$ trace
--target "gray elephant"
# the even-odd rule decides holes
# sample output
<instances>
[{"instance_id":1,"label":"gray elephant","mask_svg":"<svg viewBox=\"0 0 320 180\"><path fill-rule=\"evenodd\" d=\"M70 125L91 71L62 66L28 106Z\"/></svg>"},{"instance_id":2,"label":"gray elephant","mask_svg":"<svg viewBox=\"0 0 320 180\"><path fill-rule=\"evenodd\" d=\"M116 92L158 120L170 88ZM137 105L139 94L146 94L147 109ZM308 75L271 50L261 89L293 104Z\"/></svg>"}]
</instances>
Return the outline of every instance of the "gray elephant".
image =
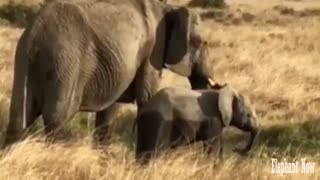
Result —
<instances>
[{"instance_id":1,"label":"gray elephant","mask_svg":"<svg viewBox=\"0 0 320 180\"><path fill-rule=\"evenodd\" d=\"M18 42L16 50L14 66L14 77L9 120L5 142L5 146L14 143L22 137L26 129L32 125L36 118L42 115L44 121L46 137L57 139L63 138L63 122L69 120L79 111L96 112L94 137L96 143L103 143L110 138L111 115L120 103L131 103L136 102L139 110L153 95L157 90L163 68L167 68L172 71L183 76L200 80L192 83L195 88L205 87L210 81L210 72L205 66L199 67L199 48L204 42L201 37L198 28L200 21L199 16L184 7L176 7L170 6L156 0L91 0L87 1L79 0L59 0L48 3L41 8L37 16L29 23Z\"/></svg>"},{"instance_id":2,"label":"gray elephant","mask_svg":"<svg viewBox=\"0 0 320 180\"><path fill-rule=\"evenodd\" d=\"M258 130L256 123L257 117L255 111L251 106L249 99L240 94L230 86L226 84L216 86L212 89L200 90L191 90L179 87L172 87L164 88L156 93L144 107L140 111L136 119L137 131L136 154L136 159L143 163L149 162L150 158L154 157L162 150L192 143L199 141L203 141L206 149L209 154L213 153L218 159L222 159L222 134L223 128L230 125L251 133L249 142L244 149L234 149L240 153L246 153L251 149Z\"/></svg>"}]
</instances>

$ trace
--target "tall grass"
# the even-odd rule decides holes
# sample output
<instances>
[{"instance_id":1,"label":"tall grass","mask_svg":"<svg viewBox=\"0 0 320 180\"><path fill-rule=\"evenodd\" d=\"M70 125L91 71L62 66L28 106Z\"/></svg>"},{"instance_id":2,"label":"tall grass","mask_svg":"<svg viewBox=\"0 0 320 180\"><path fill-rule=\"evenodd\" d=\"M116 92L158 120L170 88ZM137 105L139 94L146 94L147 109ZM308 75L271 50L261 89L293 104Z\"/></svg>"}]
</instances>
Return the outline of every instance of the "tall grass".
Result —
<instances>
[{"instance_id":1,"label":"tall grass","mask_svg":"<svg viewBox=\"0 0 320 180\"><path fill-rule=\"evenodd\" d=\"M210 17L211 10L193 9L204 15L203 35L210 43L210 58L216 81L229 83L241 92L249 96L254 104L259 116L258 123L261 130L255 143L253 151L247 156L241 156L232 152L233 147L243 146L248 135L234 128L226 128L224 135L224 161L219 164L214 164L212 158L203 153L201 144L197 144L180 148L176 151L169 151L165 152L148 166L144 167L139 166L134 160L135 136L131 131L132 124L135 117L135 108L125 107L116 114L112 142L108 148L96 149L92 147L91 137L92 129L88 126L86 113L79 114L65 126L74 137L70 143L60 144L49 144L45 143L41 134L18 143L13 148L0 151L0 180L13 180L22 179L26 180L55 179L71 180L126 179L240 179L319 179L320 165L320 100L320 61L320 36L319 31L320 27L319 14L314 10L301 10L302 2L299 9L289 13L283 13L283 8L273 8L274 1L270 2L271 6L261 7L259 3L248 5L236 5L231 3L229 8L221 11L218 19L216 13L214 18ZM0 121L0 128L4 130L8 117L8 106L10 101L12 81L13 59L16 43L23 29L6 25L0 27ZM280 161L293 161L305 158L310 162L316 162L315 173L307 174L285 174L281 177L271 173L271 158L276 158ZM176 85L188 87L187 79L165 70L162 86ZM41 131L42 125L40 120L36 129ZM314 2L314 6L319 6L320 3Z\"/></svg>"}]
</instances>

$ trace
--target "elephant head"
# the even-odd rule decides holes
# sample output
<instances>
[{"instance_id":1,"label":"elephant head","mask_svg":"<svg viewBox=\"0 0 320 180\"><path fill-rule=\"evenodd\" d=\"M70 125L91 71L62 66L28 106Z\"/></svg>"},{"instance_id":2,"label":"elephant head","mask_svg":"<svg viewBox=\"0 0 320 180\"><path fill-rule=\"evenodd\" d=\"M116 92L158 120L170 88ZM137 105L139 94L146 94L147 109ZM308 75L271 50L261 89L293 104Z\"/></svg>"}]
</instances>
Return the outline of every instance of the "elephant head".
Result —
<instances>
[{"instance_id":1,"label":"elephant head","mask_svg":"<svg viewBox=\"0 0 320 180\"><path fill-rule=\"evenodd\" d=\"M200 35L200 31L201 19L199 15L192 12L184 7L179 7L181 8L172 9L167 13L166 20L166 43L164 59L164 66L170 70L178 74L189 78L189 80L192 86L198 81L202 79L208 84L208 78L210 78L210 72L208 68L205 63L208 61L206 57L208 49L206 40L205 42Z\"/></svg>"},{"instance_id":2,"label":"elephant head","mask_svg":"<svg viewBox=\"0 0 320 180\"><path fill-rule=\"evenodd\" d=\"M248 98L240 94L233 89L229 86L224 86L219 92L219 98L218 102L219 108L224 126L228 126L231 125L236 127L242 130L250 132L251 134L249 142L244 149L235 149L240 153L244 153L250 150L253 144L255 138L258 132L257 123L256 125L257 116L255 110L251 106L251 104Z\"/></svg>"},{"instance_id":3,"label":"elephant head","mask_svg":"<svg viewBox=\"0 0 320 180\"><path fill-rule=\"evenodd\" d=\"M213 81L212 76L213 75L211 65L210 67L209 53L209 49L206 41L202 41L198 49L195 49L195 53L193 57L193 62L195 62L193 66L192 71L190 76L188 76L188 79L191 85L192 89L208 89L206 88L217 89L215 88L221 85Z\"/></svg>"}]
</instances>

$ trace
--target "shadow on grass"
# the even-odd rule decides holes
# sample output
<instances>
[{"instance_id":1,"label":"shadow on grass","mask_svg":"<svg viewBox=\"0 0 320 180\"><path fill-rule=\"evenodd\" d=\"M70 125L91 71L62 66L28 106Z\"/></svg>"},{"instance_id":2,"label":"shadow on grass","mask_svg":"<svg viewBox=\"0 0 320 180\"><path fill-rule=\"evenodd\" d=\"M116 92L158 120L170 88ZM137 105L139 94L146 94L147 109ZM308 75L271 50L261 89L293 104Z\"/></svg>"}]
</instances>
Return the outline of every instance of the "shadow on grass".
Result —
<instances>
[{"instance_id":1,"label":"shadow on grass","mask_svg":"<svg viewBox=\"0 0 320 180\"><path fill-rule=\"evenodd\" d=\"M288 157L295 158L299 156L316 156L320 158L320 119L311 119L305 122L297 123L293 123L285 125L277 125L262 129L259 133L255 142L251 155L252 158L268 158L272 157L277 158ZM241 135L233 135L226 139L227 146L234 147L237 143L245 141L246 137L241 133Z\"/></svg>"},{"instance_id":2,"label":"shadow on grass","mask_svg":"<svg viewBox=\"0 0 320 180\"><path fill-rule=\"evenodd\" d=\"M225 0L191 0L188 4L188 6L193 7L210 8L223 8L227 7L227 6L225 2Z\"/></svg>"},{"instance_id":3,"label":"shadow on grass","mask_svg":"<svg viewBox=\"0 0 320 180\"><path fill-rule=\"evenodd\" d=\"M11 3L7 4L0 6L0 24L5 25L11 25L19 27L25 27L27 23L30 19L34 17L38 9L37 7L33 6L27 6L20 4Z\"/></svg>"},{"instance_id":4,"label":"shadow on grass","mask_svg":"<svg viewBox=\"0 0 320 180\"><path fill-rule=\"evenodd\" d=\"M281 126L274 126L265 129L261 131L256 142L256 146L263 146L267 153L271 156L294 156L298 154L303 155L315 155L320 153L320 119L314 119L302 123L288 124L286 127L285 125Z\"/></svg>"}]
</instances>

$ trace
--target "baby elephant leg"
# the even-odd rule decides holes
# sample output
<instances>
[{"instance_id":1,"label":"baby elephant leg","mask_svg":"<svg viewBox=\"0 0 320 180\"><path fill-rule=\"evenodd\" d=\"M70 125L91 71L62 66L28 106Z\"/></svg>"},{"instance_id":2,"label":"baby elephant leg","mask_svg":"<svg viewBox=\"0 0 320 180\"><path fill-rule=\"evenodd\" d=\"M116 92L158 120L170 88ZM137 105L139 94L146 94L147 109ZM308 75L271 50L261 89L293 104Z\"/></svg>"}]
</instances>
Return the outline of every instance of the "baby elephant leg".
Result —
<instances>
[{"instance_id":1,"label":"baby elephant leg","mask_svg":"<svg viewBox=\"0 0 320 180\"><path fill-rule=\"evenodd\" d=\"M209 155L213 155L215 158L222 159L222 153L223 149L222 144L222 135L218 135L216 136L215 136L208 140L204 143L204 147L206 151L208 154Z\"/></svg>"},{"instance_id":2,"label":"baby elephant leg","mask_svg":"<svg viewBox=\"0 0 320 180\"><path fill-rule=\"evenodd\" d=\"M162 134L163 129L161 124L162 120L162 114L156 111L147 111L149 112L145 112L139 116L138 116L136 121L137 123L137 130L136 151L136 160L142 164L146 164L153 158L157 156L159 149L158 145L162 142Z\"/></svg>"},{"instance_id":3,"label":"baby elephant leg","mask_svg":"<svg viewBox=\"0 0 320 180\"><path fill-rule=\"evenodd\" d=\"M223 129L221 122L217 121L213 121L215 122L209 123L209 125L207 133L207 139L204 144L204 147L209 155L213 155L214 157L220 159L221 161L223 157L223 153L222 134L222 127Z\"/></svg>"}]
</instances>

